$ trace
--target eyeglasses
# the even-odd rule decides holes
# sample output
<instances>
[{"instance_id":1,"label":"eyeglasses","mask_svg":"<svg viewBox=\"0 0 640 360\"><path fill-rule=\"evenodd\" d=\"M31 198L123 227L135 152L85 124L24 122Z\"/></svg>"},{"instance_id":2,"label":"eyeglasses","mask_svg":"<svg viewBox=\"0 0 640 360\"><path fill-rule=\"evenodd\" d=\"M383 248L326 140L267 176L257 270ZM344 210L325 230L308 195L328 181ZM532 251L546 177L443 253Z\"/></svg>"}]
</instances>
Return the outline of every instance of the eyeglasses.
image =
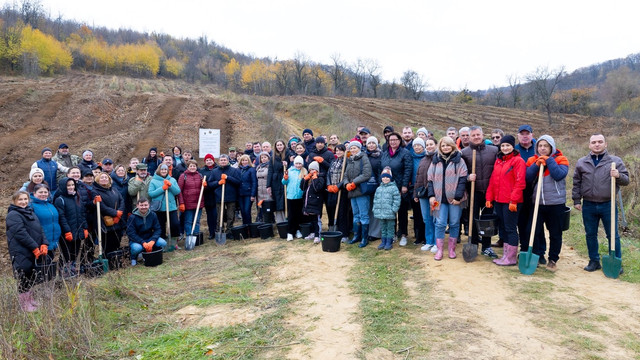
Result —
<instances>
[{"instance_id":1,"label":"eyeglasses","mask_svg":"<svg viewBox=\"0 0 640 360\"><path fill-rule=\"evenodd\" d=\"M398 141L399 143L400 139L391 139L390 137L389 142L394 141L394 142Z\"/></svg>"},{"instance_id":2,"label":"eyeglasses","mask_svg":"<svg viewBox=\"0 0 640 360\"><path fill-rule=\"evenodd\" d=\"M501 139L501 136L494 136L490 137L493 139Z\"/></svg>"}]
</instances>

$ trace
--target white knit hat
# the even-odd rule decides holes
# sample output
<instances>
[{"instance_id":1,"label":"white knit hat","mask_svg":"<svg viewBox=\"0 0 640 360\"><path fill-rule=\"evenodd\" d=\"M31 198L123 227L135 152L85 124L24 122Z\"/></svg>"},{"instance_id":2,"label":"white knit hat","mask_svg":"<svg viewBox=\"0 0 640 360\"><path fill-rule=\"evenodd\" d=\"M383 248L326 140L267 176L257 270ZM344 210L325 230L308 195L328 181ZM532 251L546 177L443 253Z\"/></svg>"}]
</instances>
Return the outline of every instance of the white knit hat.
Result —
<instances>
[{"instance_id":1,"label":"white knit hat","mask_svg":"<svg viewBox=\"0 0 640 360\"><path fill-rule=\"evenodd\" d=\"M304 164L304 161L302 157L298 155L294 159L294 164Z\"/></svg>"}]
</instances>

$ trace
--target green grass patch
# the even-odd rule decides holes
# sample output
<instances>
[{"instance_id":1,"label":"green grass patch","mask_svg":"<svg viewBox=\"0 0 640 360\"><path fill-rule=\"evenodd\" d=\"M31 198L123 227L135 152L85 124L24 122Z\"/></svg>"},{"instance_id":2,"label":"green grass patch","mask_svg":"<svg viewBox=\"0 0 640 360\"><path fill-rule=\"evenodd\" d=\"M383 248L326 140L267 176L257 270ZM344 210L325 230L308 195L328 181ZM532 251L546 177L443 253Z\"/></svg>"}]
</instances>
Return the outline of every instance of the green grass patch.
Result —
<instances>
[{"instance_id":1,"label":"green grass patch","mask_svg":"<svg viewBox=\"0 0 640 360\"><path fill-rule=\"evenodd\" d=\"M638 334L630 333L626 333L623 337L617 340L617 343L623 347L635 353L635 359L640 359L640 338Z\"/></svg>"}]
</instances>

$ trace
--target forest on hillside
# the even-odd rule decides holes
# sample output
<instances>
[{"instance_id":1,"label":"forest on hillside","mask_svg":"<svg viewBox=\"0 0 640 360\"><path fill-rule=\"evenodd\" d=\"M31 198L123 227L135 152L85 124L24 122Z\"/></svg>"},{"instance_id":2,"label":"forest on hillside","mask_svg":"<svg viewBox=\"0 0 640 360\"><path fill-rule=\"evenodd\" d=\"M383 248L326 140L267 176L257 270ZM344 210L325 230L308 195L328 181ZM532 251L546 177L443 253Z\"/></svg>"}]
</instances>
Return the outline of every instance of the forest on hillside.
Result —
<instances>
[{"instance_id":1,"label":"forest on hillside","mask_svg":"<svg viewBox=\"0 0 640 360\"><path fill-rule=\"evenodd\" d=\"M465 89L430 89L426 76L408 68L399 80L385 80L380 77L382 66L374 59L359 59L354 63L345 62L339 54L332 55L330 64L317 63L302 53L296 54L293 59L282 60L252 57L223 47L203 36L197 39L180 39L156 32L144 33L126 29L110 29L103 27L95 27L65 19L60 15L54 18L45 14L39 0L23 0L19 3L6 4L0 11L0 73L10 75L23 75L28 77L49 76L65 72L71 69L99 73L145 78L179 78L191 82L215 84L235 92L267 96L280 95L340 96L422 100L442 102L466 103L502 107L540 110L547 114L549 123L553 122L553 113L560 113L640 119L640 52L621 59L611 60L567 73L564 68L552 69L541 67L526 75L512 75L508 77L508 86L476 91Z\"/></svg>"}]
</instances>

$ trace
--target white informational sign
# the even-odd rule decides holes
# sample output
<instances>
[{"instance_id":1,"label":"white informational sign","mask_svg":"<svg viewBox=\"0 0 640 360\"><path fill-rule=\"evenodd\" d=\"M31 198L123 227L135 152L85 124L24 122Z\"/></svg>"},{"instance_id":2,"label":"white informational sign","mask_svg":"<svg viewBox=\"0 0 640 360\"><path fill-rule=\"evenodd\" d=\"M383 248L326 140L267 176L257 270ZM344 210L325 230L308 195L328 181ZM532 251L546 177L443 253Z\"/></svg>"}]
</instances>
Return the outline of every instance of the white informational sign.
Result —
<instances>
[{"instance_id":1,"label":"white informational sign","mask_svg":"<svg viewBox=\"0 0 640 360\"><path fill-rule=\"evenodd\" d=\"M203 158L209 153L213 155L217 159L220 155L220 129L204 129L200 128L199 131L199 157Z\"/></svg>"}]
</instances>

